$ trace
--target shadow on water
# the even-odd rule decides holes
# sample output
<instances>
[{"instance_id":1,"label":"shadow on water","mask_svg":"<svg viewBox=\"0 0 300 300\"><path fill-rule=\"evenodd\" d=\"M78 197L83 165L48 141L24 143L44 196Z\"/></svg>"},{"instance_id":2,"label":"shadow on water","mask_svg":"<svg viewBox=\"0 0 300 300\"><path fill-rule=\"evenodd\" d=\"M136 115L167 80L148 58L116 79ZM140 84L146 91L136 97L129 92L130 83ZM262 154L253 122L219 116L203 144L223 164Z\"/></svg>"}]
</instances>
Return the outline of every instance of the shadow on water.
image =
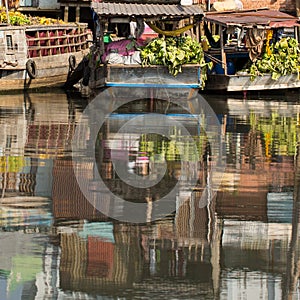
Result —
<instances>
[{"instance_id":1,"label":"shadow on water","mask_svg":"<svg viewBox=\"0 0 300 300\"><path fill-rule=\"evenodd\" d=\"M156 134L121 133L120 128L134 116L146 111L171 114L187 128L196 141L198 152L197 183L189 199L181 202L172 213L160 220L136 225L115 220L98 211L92 201L86 199L77 182L72 163L72 139L83 112L90 100L85 102L74 94L67 94L60 90L6 95L0 95L0 194L0 299L153 299L296 299L299 295L299 148L300 101L295 99L294 94L283 98L272 96L257 99L204 95L219 119L226 146L226 167L221 183L216 194L211 195L206 205L198 205L210 177L210 164L206 136L199 128L199 123L189 117L187 111L176 105L155 100L150 107L149 101L137 101L122 106L107 119L97 136L96 145L97 168L88 160L84 160L82 178L90 189L95 189L94 172L99 172L106 185L112 192L129 201L148 203L149 213L156 200L174 186L185 171L176 147L182 147L187 161L194 156L176 128L171 128L176 136L175 145L170 140ZM138 189L124 184L115 169L112 160L112 151L125 161L124 168L141 177L149 175L154 167L159 167L164 160L167 164L163 187ZM83 144L90 143L90 130L83 134ZM123 207L106 207L126 211L126 202ZM84 157L84 153L73 153L76 156ZM103 202L109 196L103 193ZM131 143L130 152L126 147Z\"/></svg>"}]
</instances>

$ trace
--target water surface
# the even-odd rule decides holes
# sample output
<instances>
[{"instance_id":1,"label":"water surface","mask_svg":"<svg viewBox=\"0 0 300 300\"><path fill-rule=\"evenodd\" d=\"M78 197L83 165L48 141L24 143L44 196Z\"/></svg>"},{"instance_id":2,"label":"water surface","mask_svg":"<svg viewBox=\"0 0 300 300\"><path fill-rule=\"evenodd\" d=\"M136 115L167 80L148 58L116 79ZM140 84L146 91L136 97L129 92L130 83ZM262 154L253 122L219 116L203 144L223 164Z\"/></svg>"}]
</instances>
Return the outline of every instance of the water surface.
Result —
<instances>
[{"instance_id":1,"label":"water surface","mask_svg":"<svg viewBox=\"0 0 300 300\"><path fill-rule=\"evenodd\" d=\"M186 108L155 100L136 101L122 106L110 116L99 132L95 148L97 160L96 169L90 161L83 159L82 177L90 189L96 188L94 172L98 172L110 191L131 203L147 203L144 224L125 223L110 218L88 201L78 186L72 166L72 140L77 125L88 102L57 89L50 92L0 96L0 194L0 300L37 299L300 299L299 280L300 251L299 240L299 138L300 98L297 92L270 96L226 97L218 95L204 95L219 120L225 145L225 172L217 192L209 195L207 205L200 205L200 200L209 183L210 167L215 158L210 156L217 145L209 145L206 133L189 111L189 101L183 104ZM177 127L170 128L174 140L155 134L120 133L120 128L133 117L146 112L169 114L188 129L197 147L197 158L189 140L185 141ZM167 193L193 169L198 179L191 198L180 203L171 214L155 222L147 222L157 200ZM143 177L166 164L166 171L160 182L152 188L138 189L124 182L114 168L111 155L117 156L128 173ZM90 130L83 133L83 145L90 142ZM175 200L181 197L189 187L182 185ZM129 209L126 204L121 207L106 207L124 212ZM77 152L73 156L82 159L84 153ZM103 201L110 195L102 193ZM184 149L182 157L178 148Z\"/></svg>"}]
</instances>

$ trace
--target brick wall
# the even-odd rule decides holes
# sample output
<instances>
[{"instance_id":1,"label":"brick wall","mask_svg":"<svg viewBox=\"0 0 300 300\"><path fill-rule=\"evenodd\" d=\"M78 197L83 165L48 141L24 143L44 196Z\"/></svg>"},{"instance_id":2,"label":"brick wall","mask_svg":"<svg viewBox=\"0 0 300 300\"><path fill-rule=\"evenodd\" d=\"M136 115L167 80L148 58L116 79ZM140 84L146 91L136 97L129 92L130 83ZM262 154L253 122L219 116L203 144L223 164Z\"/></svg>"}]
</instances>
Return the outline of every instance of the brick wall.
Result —
<instances>
[{"instance_id":1,"label":"brick wall","mask_svg":"<svg viewBox=\"0 0 300 300\"><path fill-rule=\"evenodd\" d=\"M241 0L245 9L252 9L266 7L277 10L291 12L291 13L295 13L295 0L270 0L266 1L262 0Z\"/></svg>"},{"instance_id":2,"label":"brick wall","mask_svg":"<svg viewBox=\"0 0 300 300\"><path fill-rule=\"evenodd\" d=\"M272 9L283 11L291 13L296 14L296 0L266 0L268 1L262 0L240 0L243 4L244 9L253 9L265 7ZM194 5L195 4L201 4L203 5L207 3L207 0L193 0ZM210 2L211 4L217 1L215 0L211 0ZM218 0L221 1L223 0Z\"/></svg>"}]
</instances>

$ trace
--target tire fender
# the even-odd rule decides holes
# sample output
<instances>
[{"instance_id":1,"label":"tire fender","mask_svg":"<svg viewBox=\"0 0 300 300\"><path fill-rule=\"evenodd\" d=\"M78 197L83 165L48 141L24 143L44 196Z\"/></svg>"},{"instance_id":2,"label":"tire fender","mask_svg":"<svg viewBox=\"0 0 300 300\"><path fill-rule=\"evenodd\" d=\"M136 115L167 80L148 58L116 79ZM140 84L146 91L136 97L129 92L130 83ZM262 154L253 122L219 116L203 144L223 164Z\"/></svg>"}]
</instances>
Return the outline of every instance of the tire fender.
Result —
<instances>
[{"instance_id":1,"label":"tire fender","mask_svg":"<svg viewBox=\"0 0 300 300\"><path fill-rule=\"evenodd\" d=\"M70 55L69 58L69 66L72 72L73 70L74 72L74 70L76 66L76 57L74 55Z\"/></svg>"},{"instance_id":2,"label":"tire fender","mask_svg":"<svg viewBox=\"0 0 300 300\"><path fill-rule=\"evenodd\" d=\"M31 59L29 59L26 63L26 70L28 75L31 79L35 79L37 75L37 67L35 61Z\"/></svg>"}]
</instances>

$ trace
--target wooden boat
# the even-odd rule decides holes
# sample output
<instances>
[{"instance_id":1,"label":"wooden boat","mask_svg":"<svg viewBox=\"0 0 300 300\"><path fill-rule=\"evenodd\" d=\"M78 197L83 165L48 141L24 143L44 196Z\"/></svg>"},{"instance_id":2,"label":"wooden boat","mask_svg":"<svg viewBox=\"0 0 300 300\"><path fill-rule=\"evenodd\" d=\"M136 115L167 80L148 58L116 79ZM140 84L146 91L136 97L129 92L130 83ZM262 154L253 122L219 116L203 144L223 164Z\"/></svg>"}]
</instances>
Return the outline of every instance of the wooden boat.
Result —
<instances>
[{"instance_id":1,"label":"wooden boat","mask_svg":"<svg viewBox=\"0 0 300 300\"><path fill-rule=\"evenodd\" d=\"M89 40L91 40L91 33L86 24L71 23L67 24L19 26L0 25L0 46L2 50L0 53L0 91L20 90L34 88L40 88L54 86L63 86L67 78L69 72L75 68L77 62L81 61L84 56L89 52Z\"/></svg>"},{"instance_id":2,"label":"wooden boat","mask_svg":"<svg viewBox=\"0 0 300 300\"><path fill-rule=\"evenodd\" d=\"M163 66L159 66L155 65L144 67L140 65L107 64L95 69L95 79L92 83L92 88L97 88L102 86L111 87L135 87L133 88L141 87L141 88L145 87L178 88L200 88L201 86L200 72L201 72L200 66L196 64L184 65L181 72L175 77L169 73L167 68Z\"/></svg>"},{"instance_id":3,"label":"wooden boat","mask_svg":"<svg viewBox=\"0 0 300 300\"><path fill-rule=\"evenodd\" d=\"M123 64L117 63L97 63L104 52L105 44L104 46L105 37L103 33L107 27L107 24L113 20L118 24L128 23L133 20L135 21L142 20L161 21L165 19L169 22L184 20L200 20L203 15L202 9L196 5L190 5L188 6L180 5L180 1L175 0L170 4L162 4L165 2L149 1L145 2L141 1L134 1L134 3L125 3L128 1L119 1L119 3L114 3L114 1L93 2L92 7L98 18L99 27L104 29L100 30L99 41L97 48L94 54L95 60L92 62L91 73L88 86L92 89L97 89L103 87L126 87L130 88L143 87L188 88L193 88L197 89L201 87L201 73L200 65L194 64L183 65L182 72L175 77L169 73L167 67L159 65L153 65L145 67L138 63L127 63Z\"/></svg>"},{"instance_id":4,"label":"wooden boat","mask_svg":"<svg viewBox=\"0 0 300 300\"><path fill-rule=\"evenodd\" d=\"M245 64L250 62L253 57L249 55L252 50L247 42L249 38L250 32L257 31L265 33L261 38L263 43L268 38L265 32L270 32L273 44L281 37L292 37L299 40L299 19L282 12L265 9L260 10L244 11L218 12L207 12L204 18L206 36L211 42L211 47L205 52L207 59L213 61L215 66L209 74L205 86L205 90L212 91L225 91L229 92L244 91L256 91L300 88L300 79L298 74L289 74L280 76L277 80L272 79L272 75L268 73L253 78L251 74L243 71ZM218 43L212 40L213 34L219 35L220 39ZM261 47L257 44L253 46Z\"/></svg>"},{"instance_id":5,"label":"wooden boat","mask_svg":"<svg viewBox=\"0 0 300 300\"><path fill-rule=\"evenodd\" d=\"M278 80L273 80L271 74L265 74L262 76L256 77L253 81L250 74L235 74L231 75L219 74L209 74L206 83L205 90L210 91L225 91L229 92L250 91L276 90L287 89L300 88L300 82L298 74L293 74L281 76Z\"/></svg>"}]
</instances>

